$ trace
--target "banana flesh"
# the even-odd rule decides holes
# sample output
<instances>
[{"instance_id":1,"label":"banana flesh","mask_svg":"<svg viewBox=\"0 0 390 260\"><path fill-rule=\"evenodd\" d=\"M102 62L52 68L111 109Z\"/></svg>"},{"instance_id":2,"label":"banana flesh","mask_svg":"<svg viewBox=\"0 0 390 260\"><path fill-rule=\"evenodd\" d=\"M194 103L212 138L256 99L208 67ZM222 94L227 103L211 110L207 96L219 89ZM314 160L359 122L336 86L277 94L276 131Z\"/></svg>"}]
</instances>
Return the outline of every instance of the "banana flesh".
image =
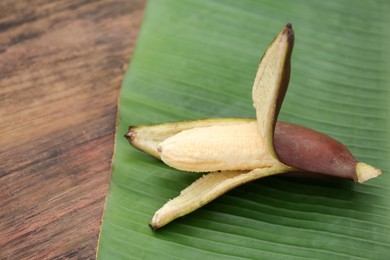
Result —
<instances>
[{"instance_id":1,"label":"banana flesh","mask_svg":"<svg viewBox=\"0 0 390 260\"><path fill-rule=\"evenodd\" d=\"M199 127L183 131L167 139L160 143L157 149L163 162L174 168L185 171L204 172L232 170L252 170L258 168L271 167L276 160L266 152L264 148L264 144L257 130L257 121L251 122L227 126L219 126Z\"/></svg>"}]
</instances>

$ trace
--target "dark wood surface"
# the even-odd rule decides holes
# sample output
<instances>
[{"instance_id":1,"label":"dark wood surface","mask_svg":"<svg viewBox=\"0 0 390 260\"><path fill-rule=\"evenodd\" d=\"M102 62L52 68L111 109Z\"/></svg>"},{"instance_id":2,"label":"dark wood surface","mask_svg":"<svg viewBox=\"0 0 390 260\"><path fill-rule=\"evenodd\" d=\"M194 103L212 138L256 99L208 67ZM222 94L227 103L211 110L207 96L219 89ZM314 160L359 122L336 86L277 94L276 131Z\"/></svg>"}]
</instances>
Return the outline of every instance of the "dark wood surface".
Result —
<instances>
[{"instance_id":1,"label":"dark wood surface","mask_svg":"<svg viewBox=\"0 0 390 260\"><path fill-rule=\"evenodd\" d=\"M95 257L101 219L109 183L110 167L112 157L118 94L122 79L131 55L142 18L145 0L104 0L96 1L42 0L32 1L0 0L0 259L90 259Z\"/></svg>"}]
</instances>

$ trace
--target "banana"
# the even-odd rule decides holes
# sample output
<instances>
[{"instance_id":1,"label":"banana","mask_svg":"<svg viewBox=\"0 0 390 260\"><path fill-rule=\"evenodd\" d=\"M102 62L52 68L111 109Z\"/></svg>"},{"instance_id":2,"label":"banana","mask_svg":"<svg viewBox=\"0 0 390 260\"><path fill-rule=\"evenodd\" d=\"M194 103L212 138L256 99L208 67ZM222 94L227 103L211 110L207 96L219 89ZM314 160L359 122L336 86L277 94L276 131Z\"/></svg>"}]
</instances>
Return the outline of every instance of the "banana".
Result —
<instances>
[{"instance_id":1,"label":"banana","mask_svg":"<svg viewBox=\"0 0 390 260\"><path fill-rule=\"evenodd\" d=\"M355 159L345 146L339 142L323 134L307 128L288 123L276 122L288 86L290 75L290 62L294 40L294 35L291 24L287 24L276 37L263 55L257 71L252 90L253 104L256 110L256 119L212 119L167 123L158 125L140 126L131 126L126 136L133 146L153 156L162 160L168 165L184 171L211 172L203 176L181 192L179 196L169 201L155 213L150 225L153 229L160 228L175 219L191 212L206 204L226 192L242 184L271 175L300 170L326 174L351 179L358 182L362 182L379 175L381 171L367 164L359 162Z\"/></svg>"},{"instance_id":2,"label":"banana","mask_svg":"<svg viewBox=\"0 0 390 260\"><path fill-rule=\"evenodd\" d=\"M251 168L246 165L254 165L261 166L262 160L258 161L261 148L261 143L257 141L258 135L256 119L232 118L216 118L210 119L187 121L183 121L153 125L130 127L126 136L131 144L138 149L155 157L162 160L167 164L180 170L202 172L214 171L251 170L258 167ZM290 123L278 121L276 125L274 135L274 145L276 154L281 162L301 172L317 173L351 180L361 183L378 176L382 173L379 169L357 160L345 145L329 136L309 128ZM192 151L201 151L201 156L194 157ZM213 163L228 162L215 168ZM169 152L164 147L167 142L171 145ZM206 133L213 131L218 128L218 133ZM166 158L163 153L171 153ZM217 135L216 141L212 136ZM256 158L251 162L249 158ZM196 133L202 132L201 136ZM187 161L183 161L184 156Z\"/></svg>"}]
</instances>

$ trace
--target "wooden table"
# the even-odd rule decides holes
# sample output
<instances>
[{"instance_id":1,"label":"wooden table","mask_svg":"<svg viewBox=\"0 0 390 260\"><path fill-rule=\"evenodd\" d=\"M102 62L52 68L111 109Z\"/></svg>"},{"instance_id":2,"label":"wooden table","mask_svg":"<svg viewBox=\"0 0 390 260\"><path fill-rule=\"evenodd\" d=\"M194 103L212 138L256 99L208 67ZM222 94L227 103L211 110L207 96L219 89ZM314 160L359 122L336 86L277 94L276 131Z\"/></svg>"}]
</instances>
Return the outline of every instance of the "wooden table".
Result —
<instances>
[{"instance_id":1,"label":"wooden table","mask_svg":"<svg viewBox=\"0 0 390 260\"><path fill-rule=\"evenodd\" d=\"M95 258L100 224L109 182L119 88L132 51L142 18L145 1L141 0L56 0L19 1L13 0L1 0L0 6L0 259L76 259Z\"/></svg>"}]
</instances>

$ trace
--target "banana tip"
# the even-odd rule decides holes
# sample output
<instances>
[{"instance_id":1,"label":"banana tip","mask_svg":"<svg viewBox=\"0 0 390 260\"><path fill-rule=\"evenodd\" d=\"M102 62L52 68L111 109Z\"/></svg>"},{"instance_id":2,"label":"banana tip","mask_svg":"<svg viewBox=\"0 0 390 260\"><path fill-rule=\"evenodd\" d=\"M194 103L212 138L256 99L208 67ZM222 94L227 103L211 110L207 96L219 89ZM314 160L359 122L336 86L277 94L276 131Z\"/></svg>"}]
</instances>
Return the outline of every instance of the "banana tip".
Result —
<instances>
[{"instance_id":1,"label":"banana tip","mask_svg":"<svg viewBox=\"0 0 390 260\"><path fill-rule=\"evenodd\" d=\"M158 228L159 227L155 226L151 223L149 223L149 227L152 229L154 230L152 231L156 231Z\"/></svg>"},{"instance_id":2,"label":"banana tip","mask_svg":"<svg viewBox=\"0 0 390 260\"><path fill-rule=\"evenodd\" d=\"M134 141L134 140L137 135L137 134L134 130L134 126L130 126L127 133L123 136L126 138L131 142Z\"/></svg>"},{"instance_id":3,"label":"banana tip","mask_svg":"<svg viewBox=\"0 0 390 260\"><path fill-rule=\"evenodd\" d=\"M153 229L155 231L161 227L162 226L158 223L160 223L160 219L158 214L155 214L150 223L149 222L149 227Z\"/></svg>"},{"instance_id":4,"label":"banana tip","mask_svg":"<svg viewBox=\"0 0 390 260\"><path fill-rule=\"evenodd\" d=\"M293 43L294 39L294 32L292 26L292 24L291 23L287 23L284 30L285 30L285 32L287 35L288 41L290 44Z\"/></svg>"},{"instance_id":5,"label":"banana tip","mask_svg":"<svg viewBox=\"0 0 390 260\"><path fill-rule=\"evenodd\" d=\"M362 183L368 180L376 177L382 174L382 171L368 164L362 162L358 162L356 166L357 180L360 183Z\"/></svg>"}]
</instances>

